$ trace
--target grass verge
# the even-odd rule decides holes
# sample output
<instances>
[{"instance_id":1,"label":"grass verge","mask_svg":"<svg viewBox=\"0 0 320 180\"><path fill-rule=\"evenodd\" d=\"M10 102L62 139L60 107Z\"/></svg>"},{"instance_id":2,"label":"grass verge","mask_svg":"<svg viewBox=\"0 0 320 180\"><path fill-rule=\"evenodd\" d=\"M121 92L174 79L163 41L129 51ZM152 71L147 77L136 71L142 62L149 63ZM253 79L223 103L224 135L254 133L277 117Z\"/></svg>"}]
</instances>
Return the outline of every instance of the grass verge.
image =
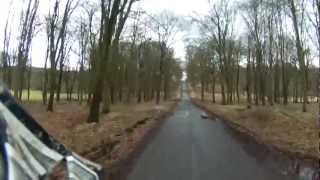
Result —
<instances>
[{"instance_id":1,"label":"grass verge","mask_svg":"<svg viewBox=\"0 0 320 180\"><path fill-rule=\"evenodd\" d=\"M85 105L80 105L76 103L63 103L57 104L55 112L51 113L46 111L44 106L40 103L31 103L25 104L26 108L45 129L60 142L70 149L81 155L102 165L107 169L107 176L111 179L125 179L125 175L130 169L130 165L133 164L135 158L141 152L148 140L163 121L165 117L173 112L177 104L178 100L163 102L158 105L154 103L131 104L129 105L120 104L112 106L112 112L102 116L99 124L87 124L86 119L88 112L88 107Z\"/></svg>"},{"instance_id":2,"label":"grass verge","mask_svg":"<svg viewBox=\"0 0 320 180\"><path fill-rule=\"evenodd\" d=\"M220 118L225 121L234 128L239 131L253 137L257 142L268 145L277 150L296 157L300 159L311 160L315 160L320 159L320 156L317 145L319 141L318 136L316 122L316 111L313 111L313 106L316 110L316 104L310 105L310 111L306 113L299 112L296 105L284 106L279 105L275 106L266 106L252 107L251 109L247 109L245 104L235 105L227 105L225 106L212 103L208 101L201 101L199 97L193 94L192 99L193 103L206 111L213 116Z\"/></svg>"}]
</instances>

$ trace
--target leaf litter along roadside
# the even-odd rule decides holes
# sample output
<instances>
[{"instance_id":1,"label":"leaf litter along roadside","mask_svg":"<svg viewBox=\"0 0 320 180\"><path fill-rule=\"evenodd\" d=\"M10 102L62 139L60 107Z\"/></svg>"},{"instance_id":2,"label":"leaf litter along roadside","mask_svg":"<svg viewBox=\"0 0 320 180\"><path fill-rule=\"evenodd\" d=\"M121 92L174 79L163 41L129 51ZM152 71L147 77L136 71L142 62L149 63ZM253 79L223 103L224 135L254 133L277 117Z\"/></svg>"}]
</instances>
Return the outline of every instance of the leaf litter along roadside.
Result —
<instances>
[{"instance_id":1,"label":"leaf litter along roadside","mask_svg":"<svg viewBox=\"0 0 320 180\"><path fill-rule=\"evenodd\" d=\"M198 94L192 92L191 95L193 103L211 113L234 125L233 127L241 132L249 135L259 142L273 147L278 150L295 156L302 159L308 159L315 160L320 159L320 155L318 151L318 130L316 124L316 114L317 104L312 104L308 105L309 109L308 113L301 113L301 104L294 105L290 104L287 106L278 105L272 106L265 106L253 107L249 111L246 107L246 104L225 105L225 106L219 104L219 100L215 105L209 101L201 101Z\"/></svg>"},{"instance_id":2,"label":"leaf litter along roadside","mask_svg":"<svg viewBox=\"0 0 320 180\"><path fill-rule=\"evenodd\" d=\"M88 113L88 107L85 105L80 105L77 103L61 103L56 106L56 111L52 113L45 111L45 107L40 103L31 103L23 105L47 131L60 142L77 153L85 157L103 165L107 169L112 167L119 162L128 159L130 159L136 149L139 148L150 131L152 131L166 115L170 114L175 109L178 100L171 100L173 101L164 102L157 105L153 102L148 103L124 105L123 104L113 105L111 113L102 116L99 124L87 124L86 120Z\"/></svg>"}]
</instances>

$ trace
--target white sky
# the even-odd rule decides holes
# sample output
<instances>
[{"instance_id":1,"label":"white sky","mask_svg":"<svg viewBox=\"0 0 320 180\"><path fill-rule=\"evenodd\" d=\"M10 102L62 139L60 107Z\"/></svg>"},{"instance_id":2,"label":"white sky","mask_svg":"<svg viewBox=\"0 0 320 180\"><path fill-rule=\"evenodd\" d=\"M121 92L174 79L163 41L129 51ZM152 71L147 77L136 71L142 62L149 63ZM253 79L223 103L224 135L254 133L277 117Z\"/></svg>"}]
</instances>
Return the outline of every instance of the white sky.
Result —
<instances>
[{"instance_id":1,"label":"white sky","mask_svg":"<svg viewBox=\"0 0 320 180\"><path fill-rule=\"evenodd\" d=\"M193 12L206 12L208 9L208 5L207 0L159 0L145 0L142 5L144 9L145 9L149 12L159 12L163 10L170 10L174 12L178 15L189 15Z\"/></svg>"},{"instance_id":2,"label":"white sky","mask_svg":"<svg viewBox=\"0 0 320 180\"><path fill-rule=\"evenodd\" d=\"M205 14L209 11L208 0L144 0L142 3L142 8L146 10L149 14L159 13L164 10L168 10L174 12L176 16L181 16L182 18L197 14ZM190 36L190 32L182 32L177 34L172 45L174 47L175 51L175 55L177 58L184 59L185 55L185 47L184 40L186 36Z\"/></svg>"},{"instance_id":3,"label":"white sky","mask_svg":"<svg viewBox=\"0 0 320 180\"><path fill-rule=\"evenodd\" d=\"M172 11L175 15L183 17L194 16L197 14L207 14L209 7L208 0L142 0L138 5L143 9L149 14L156 14L164 10ZM12 13L15 15L14 20L9 20L12 24L13 35L18 34L18 24L17 19L19 19L21 7L19 7L24 0L0 0L0 52L3 47L3 40L4 28L8 13L11 2L15 2L13 4L14 9ZM43 33L39 33L33 41L32 50L32 62L33 66L39 67L43 67L46 48L46 43L44 31ZM182 32L177 34L171 46L175 49L175 56L178 58L184 59L185 54L185 50L184 41L186 37L197 37L198 32L193 30L195 28L190 28L188 32ZM40 0L40 10L39 14L42 22L45 15L48 13L50 0ZM71 58L71 64L75 65L77 61L77 58ZM16 46L17 42L14 43L16 36L12 36L12 43ZM91 0L94 1L99 2L99 0ZM236 28L238 32L239 29Z\"/></svg>"},{"instance_id":4,"label":"white sky","mask_svg":"<svg viewBox=\"0 0 320 180\"><path fill-rule=\"evenodd\" d=\"M144 0L140 2L141 8L145 10L149 14L155 14L160 12L164 10L168 10L179 16L187 16L196 13L202 14L207 12L208 8L207 0L151 0ZM0 49L4 48L3 47L3 39L4 29L10 6L11 2L13 2L14 10L11 12L15 14L14 19L18 19L20 15L21 3L24 0L1 0L0 11ZM46 48L46 42L45 38L44 33L39 33L33 41L32 50L32 61L33 66L43 67ZM179 33L172 44L175 50L175 56L184 59L184 45L183 41L184 39L185 33ZM48 6L49 0L40 0L40 12L41 20L43 20L43 16L48 13ZM12 26L13 34L18 34L18 24L17 20L10 20ZM13 36L13 41L17 38ZM73 64L78 60L73 60ZM16 43L15 41L11 43Z\"/></svg>"}]
</instances>

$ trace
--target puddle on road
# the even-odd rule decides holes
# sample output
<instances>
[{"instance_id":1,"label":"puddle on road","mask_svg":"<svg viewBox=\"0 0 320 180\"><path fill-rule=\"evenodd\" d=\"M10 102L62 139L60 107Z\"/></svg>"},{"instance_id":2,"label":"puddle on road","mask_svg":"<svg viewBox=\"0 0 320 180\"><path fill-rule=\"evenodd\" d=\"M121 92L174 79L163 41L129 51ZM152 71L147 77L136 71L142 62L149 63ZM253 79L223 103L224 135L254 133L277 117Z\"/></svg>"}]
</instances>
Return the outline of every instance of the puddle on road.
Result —
<instances>
[{"instance_id":1,"label":"puddle on road","mask_svg":"<svg viewBox=\"0 0 320 180\"><path fill-rule=\"evenodd\" d=\"M239 132L235 130L227 124L223 123L226 130L232 137L235 140L241 145L247 154L251 157L255 158L258 163L263 163L269 168L280 173L296 180L320 180L318 179L314 179L313 177L316 171L315 166L316 168L316 160L306 160L298 159L289 155L279 152L265 145L261 144L257 142L251 137L245 134Z\"/></svg>"}]
</instances>

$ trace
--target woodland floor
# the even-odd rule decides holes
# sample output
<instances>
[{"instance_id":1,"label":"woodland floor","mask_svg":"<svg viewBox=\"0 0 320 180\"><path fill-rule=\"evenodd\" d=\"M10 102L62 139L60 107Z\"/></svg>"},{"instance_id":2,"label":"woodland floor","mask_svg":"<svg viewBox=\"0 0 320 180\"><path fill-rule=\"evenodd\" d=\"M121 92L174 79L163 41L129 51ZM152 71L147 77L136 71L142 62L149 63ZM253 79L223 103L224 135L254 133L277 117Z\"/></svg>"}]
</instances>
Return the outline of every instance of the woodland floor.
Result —
<instances>
[{"instance_id":1,"label":"woodland floor","mask_svg":"<svg viewBox=\"0 0 320 180\"><path fill-rule=\"evenodd\" d=\"M320 155L317 149L319 140L318 137L318 131L316 123L317 111L318 104L308 104L308 112L302 114L302 109L301 104L290 104L286 106L282 105L252 107L249 111L247 108L245 103L237 105L228 105L224 106L211 103L208 96L205 101L202 102L198 93L191 92L191 96L194 103L208 111L208 113L221 118L229 122L240 131L246 133L255 138L258 142L269 145L283 152L292 154L300 158L307 159L319 159Z\"/></svg>"},{"instance_id":2,"label":"woodland floor","mask_svg":"<svg viewBox=\"0 0 320 180\"><path fill-rule=\"evenodd\" d=\"M135 149L149 131L155 127L158 121L160 121L165 114L169 114L174 108L177 101L168 101L157 105L153 102L148 103L124 105L125 104L112 105L111 113L102 116L99 124L87 124L86 120L88 113L88 106L84 105L80 105L76 102L72 103L63 102L55 105L55 112L51 113L46 111L44 106L40 103L28 103L23 105L48 132L60 142L73 151L85 157L103 165L108 168L121 160L125 160Z\"/></svg>"}]
</instances>

